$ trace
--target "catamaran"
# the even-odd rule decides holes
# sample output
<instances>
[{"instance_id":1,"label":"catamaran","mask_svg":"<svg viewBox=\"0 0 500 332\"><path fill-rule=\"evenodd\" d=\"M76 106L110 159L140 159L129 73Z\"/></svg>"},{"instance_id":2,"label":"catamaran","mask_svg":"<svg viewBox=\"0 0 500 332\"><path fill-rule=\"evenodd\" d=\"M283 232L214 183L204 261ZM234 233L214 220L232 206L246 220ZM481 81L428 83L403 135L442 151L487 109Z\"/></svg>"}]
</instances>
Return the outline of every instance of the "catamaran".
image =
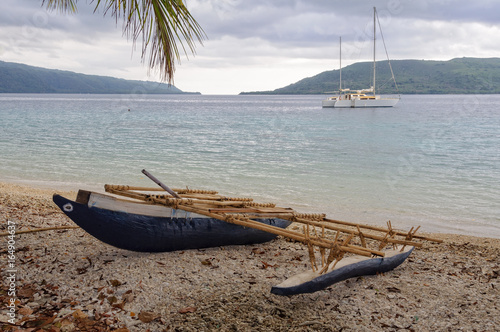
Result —
<instances>
[{"instance_id":1,"label":"catamaran","mask_svg":"<svg viewBox=\"0 0 500 332\"><path fill-rule=\"evenodd\" d=\"M342 53L341 46L341 37L340 40L340 79L339 94L328 98L322 101L322 108L363 108L386 107L392 107L396 105L400 98L395 98L383 97L375 94L376 80L376 61L375 57L376 53L376 26L377 14L375 6L374 9L374 26L373 49L373 85L369 88L360 90L342 89L342 68L341 57ZM392 68L389 60L389 65L394 82L397 87Z\"/></svg>"}]
</instances>

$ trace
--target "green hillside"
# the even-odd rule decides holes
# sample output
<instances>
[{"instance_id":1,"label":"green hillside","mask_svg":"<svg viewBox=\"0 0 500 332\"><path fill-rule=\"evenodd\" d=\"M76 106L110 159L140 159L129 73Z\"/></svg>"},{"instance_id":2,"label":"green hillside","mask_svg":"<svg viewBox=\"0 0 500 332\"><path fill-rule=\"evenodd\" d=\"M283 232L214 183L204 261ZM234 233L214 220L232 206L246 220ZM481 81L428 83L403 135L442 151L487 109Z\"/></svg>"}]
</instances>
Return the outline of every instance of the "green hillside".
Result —
<instances>
[{"instance_id":1,"label":"green hillside","mask_svg":"<svg viewBox=\"0 0 500 332\"><path fill-rule=\"evenodd\" d=\"M399 90L396 89L392 81L388 61L377 61L377 93L386 94L400 93L405 94L496 94L500 93L500 58L458 58L447 61L403 60L390 60ZM241 94L329 94L339 89L339 70L332 70L323 72L315 76L303 79L288 86L271 91L251 92L245 92ZM372 85L373 75L373 62L363 62L350 65L342 69L342 88L359 89L368 88Z\"/></svg>"},{"instance_id":2,"label":"green hillside","mask_svg":"<svg viewBox=\"0 0 500 332\"><path fill-rule=\"evenodd\" d=\"M92 75L87 75L66 71L48 69L20 64L0 61L0 93L74 93L97 94L178 94L185 93L174 86L162 83L120 79L111 77Z\"/></svg>"}]
</instances>

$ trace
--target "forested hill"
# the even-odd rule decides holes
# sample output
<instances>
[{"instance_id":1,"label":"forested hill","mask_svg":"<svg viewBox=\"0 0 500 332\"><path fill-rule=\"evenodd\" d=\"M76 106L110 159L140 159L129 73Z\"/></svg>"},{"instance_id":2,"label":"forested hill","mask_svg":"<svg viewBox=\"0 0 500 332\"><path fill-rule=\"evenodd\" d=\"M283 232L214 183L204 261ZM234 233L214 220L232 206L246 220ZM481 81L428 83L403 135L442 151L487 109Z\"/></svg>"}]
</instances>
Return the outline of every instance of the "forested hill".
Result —
<instances>
[{"instance_id":1,"label":"forested hill","mask_svg":"<svg viewBox=\"0 0 500 332\"><path fill-rule=\"evenodd\" d=\"M132 80L127 80L104 76L79 74L74 72L48 69L30 66L22 64L0 61L0 93L74 93L97 94L177 94L186 93L173 86L161 83Z\"/></svg>"},{"instance_id":2,"label":"forested hill","mask_svg":"<svg viewBox=\"0 0 500 332\"><path fill-rule=\"evenodd\" d=\"M405 94L496 94L500 93L500 58L458 58L447 61L406 60L390 60L399 90L397 91L391 78L388 61L377 61L377 93L386 94L398 93ZM339 90L339 70L332 70L323 72L315 76L303 79L291 85L271 91L249 92L241 94L329 94ZM373 79L373 62L360 62L342 68L342 87L356 90L371 87Z\"/></svg>"}]
</instances>

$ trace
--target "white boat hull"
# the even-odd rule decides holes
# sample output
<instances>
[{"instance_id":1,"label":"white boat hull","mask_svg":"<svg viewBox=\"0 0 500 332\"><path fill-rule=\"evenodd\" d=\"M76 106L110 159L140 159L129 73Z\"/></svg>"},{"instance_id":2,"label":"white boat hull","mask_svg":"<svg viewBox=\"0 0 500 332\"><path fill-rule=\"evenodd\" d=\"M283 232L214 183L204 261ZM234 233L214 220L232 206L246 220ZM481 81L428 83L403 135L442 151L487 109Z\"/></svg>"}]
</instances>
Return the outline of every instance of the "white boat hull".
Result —
<instances>
[{"instance_id":1,"label":"white boat hull","mask_svg":"<svg viewBox=\"0 0 500 332\"><path fill-rule=\"evenodd\" d=\"M335 107L335 103L338 101L335 99L326 99L322 101L322 107L325 108L331 108Z\"/></svg>"},{"instance_id":2,"label":"white boat hull","mask_svg":"<svg viewBox=\"0 0 500 332\"><path fill-rule=\"evenodd\" d=\"M327 99L322 101L322 107L325 108L368 108L389 107L393 107L399 102L399 98L378 98L376 99L343 99L339 100L333 99Z\"/></svg>"},{"instance_id":3,"label":"white boat hull","mask_svg":"<svg viewBox=\"0 0 500 332\"><path fill-rule=\"evenodd\" d=\"M398 103L399 99L397 98L378 98L376 99L370 99L362 100L364 99L344 100L339 100L335 102L334 107L337 108L365 108L388 107L393 107Z\"/></svg>"}]
</instances>

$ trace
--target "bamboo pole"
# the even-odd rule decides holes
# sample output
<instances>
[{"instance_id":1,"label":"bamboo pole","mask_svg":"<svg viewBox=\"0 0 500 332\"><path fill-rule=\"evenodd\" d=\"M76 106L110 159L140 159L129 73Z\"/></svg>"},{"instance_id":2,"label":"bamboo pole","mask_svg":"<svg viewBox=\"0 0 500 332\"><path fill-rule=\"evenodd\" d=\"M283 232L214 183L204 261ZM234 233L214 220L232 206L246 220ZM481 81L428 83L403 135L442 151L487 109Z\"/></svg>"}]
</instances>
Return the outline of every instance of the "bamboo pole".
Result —
<instances>
[{"instance_id":1,"label":"bamboo pole","mask_svg":"<svg viewBox=\"0 0 500 332\"><path fill-rule=\"evenodd\" d=\"M363 228L382 232L386 232L388 230L383 228L375 226L367 225L356 224L356 223L338 220L327 218L326 217L323 221L355 227L360 226L358 227ZM418 235L413 235L414 238L417 238L433 242L442 243L443 241L444 240L424 236ZM408 233L403 231L396 230L392 230L398 235L404 236L408 235Z\"/></svg>"},{"instance_id":2,"label":"bamboo pole","mask_svg":"<svg viewBox=\"0 0 500 332\"><path fill-rule=\"evenodd\" d=\"M137 193L132 191L128 191L115 189L109 187L105 190L110 193L123 196L140 200L148 201L148 197L157 197L142 193ZM206 200L196 199L196 204L201 204L214 205L214 207L219 206L244 205L248 201L224 201ZM175 198L164 196L158 196L157 198L161 199L165 199L169 200L173 204L181 204L188 205L193 204L193 200L189 198Z\"/></svg>"},{"instance_id":3,"label":"bamboo pole","mask_svg":"<svg viewBox=\"0 0 500 332\"><path fill-rule=\"evenodd\" d=\"M314 221L301 218L291 218L286 220L299 222L301 223L313 225L319 227L324 227L327 229L338 231L344 233L353 233L359 237L360 233L366 238L370 238L379 241L381 241L385 239L384 237L372 234L366 233L362 233L358 230L352 230L337 226L335 226L330 223L325 224L321 222ZM402 240L391 238L392 239L387 239L389 243L390 242L396 244L403 244L410 245L418 247L422 247L423 245L422 243L411 241L406 240ZM385 229L384 232L387 233L387 229ZM283 219L286 219L285 216L283 216Z\"/></svg>"},{"instance_id":4,"label":"bamboo pole","mask_svg":"<svg viewBox=\"0 0 500 332\"><path fill-rule=\"evenodd\" d=\"M240 220L242 219L235 219L235 221L228 221L224 219L219 219L239 225L243 226L257 229L261 230L278 235L280 235L305 243L310 243L318 247L330 248L334 245L333 241L325 239L311 237L307 238L301 233L285 230L271 225L263 224L259 222L248 219ZM347 246L340 246L340 249L343 251L368 257L375 255L383 257L386 255L382 251L369 249L352 245Z\"/></svg>"},{"instance_id":5,"label":"bamboo pole","mask_svg":"<svg viewBox=\"0 0 500 332\"><path fill-rule=\"evenodd\" d=\"M206 194L190 193L182 194L182 193L178 195L182 197L183 198L204 199L207 200L221 200L222 196L218 195Z\"/></svg>"},{"instance_id":6,"label":"bamboo pole","mask_svg":"<svg viewBox=\"0 0 500 332\"><path fill-rule=\"evenodd\" d=\"M347 222L324 218L319 222L303 218L297 218L295 213L278 213L274 217L302 223L308 223L320 227L324 227L331 230L339 231L345 233L349 233L354 232L358 235L363 234L365 237L377 240L381 240L383 237L361 232L360 228L368 229L386 233L388 230L384 228ZM415 232L411 233L397 230L392 230L395 235L413 238L417 238L427 240L433 242L442 242L442 240L421 236L415 235ZM414 242L407 240L390 239L389 242L397 244L403 244L421 247L422 243ZM349 229L336 226L332 226L332 224L338 224L350 226L357 228L357 232Z\"/></svg>"},{"instance_id":7,"label":"bamboo pole","mask_svg":"<svg viewBox=\"0 0 500 332\"><path fill-rule=\"evenodd\" d=\"M128 186L129 185L119 185L105 184L105 190L108 191L108 189L123 191L165 191L161 188L151 187Z\"/></svg>"},{"instance_id":8,"label":"bamboo pole","mask_svg":"<svg viewBox=\"0 0 500 332\"><path fill-rule=\"evenodd\" d=\"M137 193L129 191L126 191L109 188L105 188L106 192L107 192L118 195L136 199L138 200L142 200L147 202L147 199L148 195L146 194Z\"/></svg>"},{"instance_id":9,"label":"bamboo pole","mask_svg":"<svg viewBox=\"0 0 500 332\"><path fill-rule=\"evenodd\" d=\"M284 212L287 213L285 209L274 208L270 209L271 208L248 207L244 206L245 207L235 207L227 206L229 207L217 208L211 208L209 212L230 213L251 213L262 214L266 213L275 217L276 219L276 214L280 214Z\"/></svg>"},{"instance_id":10,"label":"bamboo pole","mask_svg":"<svg viewBox=\"0 0 500 332\"><path fill-rule=\"evenodd\" d=\"M191 198L196 199L202 201L204 200L209 201L216 201L227 202L223 204L241 204L253 202L253 198L243 197L228 197L214 194L210 193L197 193L197 191L201 191L203 190L179 189L170 189L176 191L189 191L185 194L178 194L179 198ZM105 184L105 191L107 192L114 193L120 195L116 192L124 193L128 193L130 195L134 194L148 196L148 194L141 193L137 193L134 191L152 192L159 191L164 192L163 188L136 187L129 186L125 185L115 185ZM268 205L272 203L259 203ZM215 190L213 193L217 193ZM133 198L133 196L127 196Z\"/></svg>"},{"instance_id":11,"label":"bamboo pole","mask_svg":"<svg viewBox=\"0 0 500 332\"><path fill-rule=\"evenodd\" d=\"M130 186L128 185L120 185L106 184L104 188L116 189L114 190L147 191L147 192L154 191L159 191L163 192L164 190L163 188L153 187ZM184 188L170 188L179 194L190 194L213 195L217 195L218 193L217 191L209 190L194 189Z\"/></svg>"}]
</instances>

